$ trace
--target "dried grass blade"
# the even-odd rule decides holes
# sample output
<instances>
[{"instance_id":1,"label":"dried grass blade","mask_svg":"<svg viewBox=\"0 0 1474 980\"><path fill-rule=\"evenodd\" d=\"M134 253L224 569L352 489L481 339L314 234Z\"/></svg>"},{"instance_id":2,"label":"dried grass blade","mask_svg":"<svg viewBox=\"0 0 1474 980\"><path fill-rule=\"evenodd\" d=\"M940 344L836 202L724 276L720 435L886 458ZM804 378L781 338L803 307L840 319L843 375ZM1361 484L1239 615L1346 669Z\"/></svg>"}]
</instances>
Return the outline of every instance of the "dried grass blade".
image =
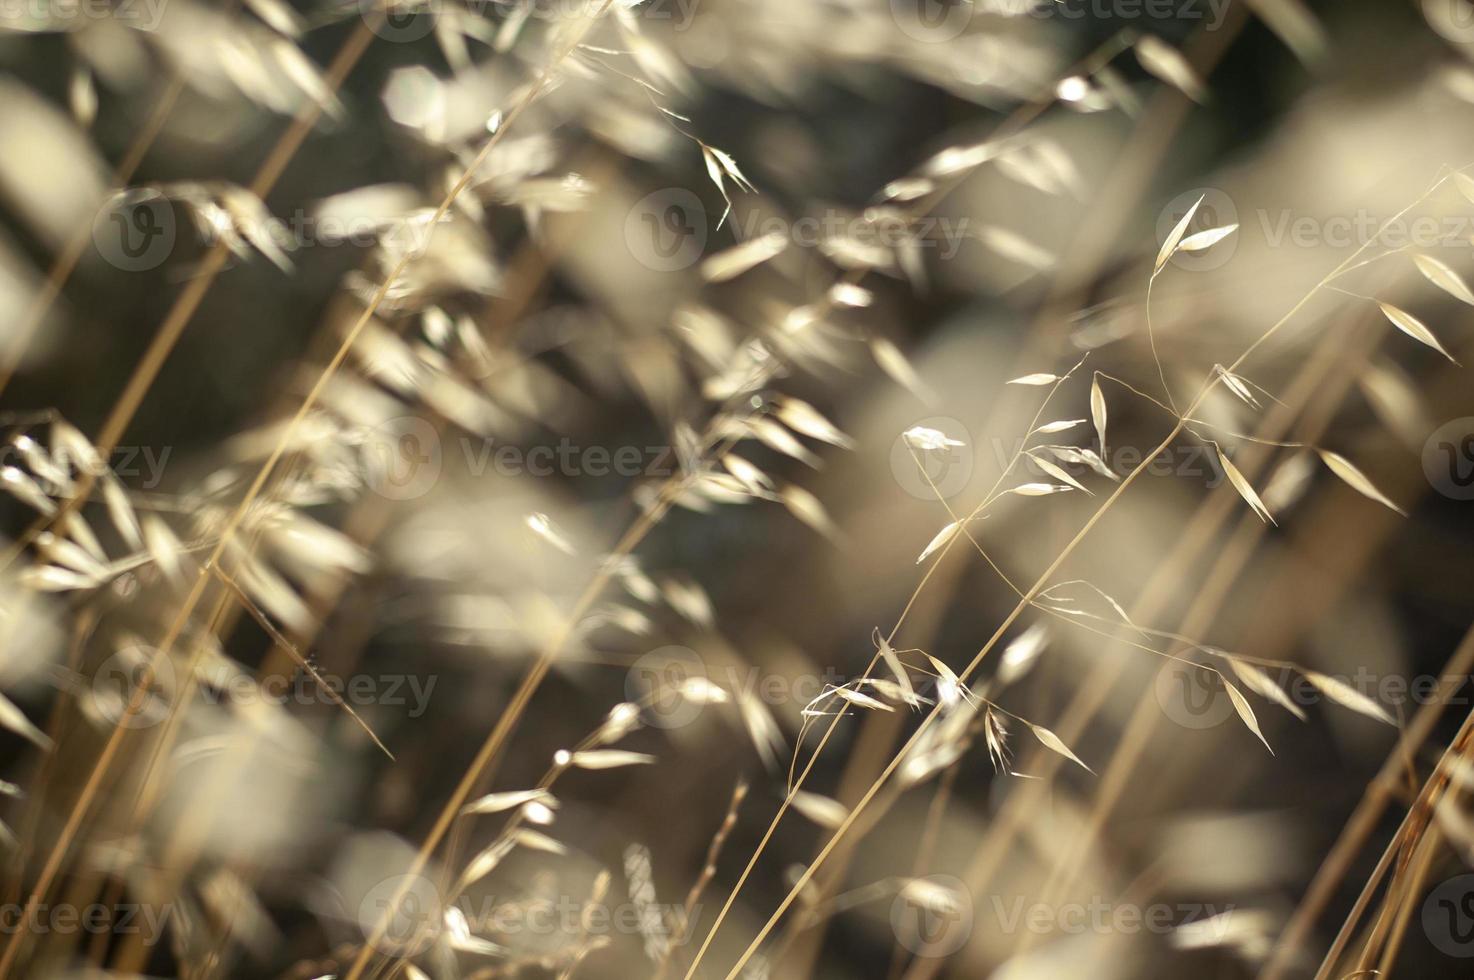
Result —
<instances>
[{"instance_id":1,"label":"dried grass blade","mask_svg":"<svg viewBox=\"0 0 1474 980\"><path fill-rule=\"evenodd\" d=\"M1079 482L1060 466L1037 455L1031 453L1030 457L1036 465L1048 475L1089 495L1093 495L1092 491Z\"/></svg>"},{"instance_id":2,"label":"dried grass blade","mask_svg":"<svg viewBox=\"0 0 1474 980\"><path fill-rule=\"evenodd\" d=\"M568 761L570 765L587 770L602 770L633 765L644 765L653 764L656 760L653 755L623 750L605 749L603 750L588 750L572 753Z\"/></svg>"},{"instance_id":3,"label":"dried grass blade","mask_svg":"<svg viewBox=\"0 0 1474 980\"><path fill-rule=\"evenodd\" d=\"M1223 683L1235 711L1246 726L1265 746L1274 755L1273 751L1262 731L1250 704L1238 689L1225 679Z\"/></svg>"},{"instance_id":4,"label":"dried grass blade","mask_svg":"<svg viewBox=\"0 0 1474 980\"><path fill-rule=\"evenodd\" d=\"M1162 40L1152 35L1144 35L1137 40L1134 49L1138 60L1147 71L1183 92L1189 98L1201 104L1206 97L1203 84L1182 54Z\"/></svg>"},{"instance_id":5,"label":"dried grass blade","mask_svg":"<svg viewBox=\"0 0 1474 980\"><path fill-rule=\"evenodd\" d=\"M1106 435L1108 416L1108 411L1098 376L1092 379L1090 399L1092 421L1099 441L1100 449L1100 456L1103 460L1107 453Z\"/></svg>"},{"instance_id":6,"label":"dried grass blade","mask_svg":"<svg viewBox=\"0 0 1474 980\"><path fill-rule=\"evenodd\" d=\"M1396 723L1383 707L1374 700L1335 678L1313 671L1305 671L1306 679L1332 701L1357 712L1395 727Z\"/></svg>"},{"instance_id":7,"label":"dried grass blade","mask_svg":"<svg viewBox=\"0 0 1474 980\"><path fill-rule=\"evenodd\" d=\"M1387 303L1379 302L1379 306L1385 315L1398 329L1414 339L1436 350L1452 362L1458 363L1426 325L1409 313Z\"/></svg>"},{"instance_id":8,"label":"dried grass blade","mask_svg":"<svg viewBox=\"0 0 1474 980\"><path fill-rule=\"evenodd\" d=\"M1228 236L1237 230L1239 225L1236 223L1218 227L1196 233L1181 240L1178 246L1178 251L1195 252L1205 250Z\"/></svg>"},{"instance_id":9,"label":"dried grass blade","mask_svg":"<svg viewBox=\"0 0 1474 980\"><path fill-rule=\"evenodd\" d=\"M1431 256L1419 254L1414 256L1414 262L1421 273L1433 284L1466 304L1474 305L1474 297L1465 281L1447 264Z\"/></svg>"},{"instance_id":10,"label":"dried grass blade","mask_svg":"<svg viewBox=\"0 0 1474 980\"><path fill-rule=\"evenodd\" d=\"M1368 477L1343 456L1329 451L1318 450L1318 455L1338 477L1358 492L1372 500L1380 503L1405 517L1407 513L1378 490Z\"/></svg>"},{"instance_id":11,"label":"dried grass blade","mask_svg":"<svg viewBox=\"0 0 1474 980\"><path fill-rule=\"evenodd\" d=\"M916 564L919 564L949 541L954 537L960 526L959 522L951 522L941 529L923 550L916 560Z\"/></svg>"},{"instance_id":12,"label":"dried grass blade","mask_svg":"<svg viewBox=\"0 0 1474 980\"><path fill-rule=\"evenodd\" d=\"M1247 480L1221 449L1215 445L1215 449L1220 463L1233 486L1240 495L1265 522L1274 525L1276 522L1265 504Z\"/></svg>"},{"instance_id":13,"label":"dried grass blade","mask_svg":"<svg viewBox=\"0 0 1474 980\"><path fill-rule=\"evenodd\" d=\"M1302 0L1249 0L1249 5L1270 30L1305 64L1313 64L1321 60L1324 55L1326 44L1324 31Z\"/></svg>"},{"instance_id":14,"label":"dried grass blade","mask_svg":"<svg viewBox=\"0 0 1474 980\"><path fill-rule=\"evenodd\" d=\"M792 807L804 816L820 826L833 830L841 826L849 814L849 810L842 804L828 797L802 790L794 791L791 803Z\"/></svg>"},{"instance_id":15,"label":"dried grass blade","mask_svg":"<svg viewBox=\"0 0 1474 980\"><path fill-rule=\"evenodd\" d=\"M1230 667L1239 679L1252 691L1282 706L1302 721L1306 719L1304 711L1289 697L1287 693L1266 674L1258 668L1241 662L1236 659L1229 659Z\"/></svg>"},{"instance_id":16,"label":"dried grass blade","mask_svg":"<svg viewBox=\"0 0 1474 980\"><path fill-rule=\"evenodd\" d=\"M20 708L4 695L0 693L0 726L5 728L21 736L44 750L49 750L52 744L51 739L28 719Z\"/></svg>"},{"instance_id":17,"label":"dried grass blade","mask_svg":"<svg viewBox=\"0 0 1474 980\"><path fill-rule=\"evenodd\" d=\"M873 639L876 643L880 654L899 685L901 698L906 703L914 707L920 703L907 670L887 638L886 639L877 628L873 633Z\"/></svg>"},{"instance_id":18,"label":"dried grass blade","mask_svg":"<svg viewBox=\"0 0 1474 980\"><path fill-rule=\"evenodd\" d=\"M482 814L500 812L515 808L529 802L538 802L550 807L557 807L556 799L545 789L498 792L486 795L465 805L461 812L465 814Z\"/></svg>"},{"instance_id":19,"label":"dried grass blade","mask_svg":"<svg viewBox=\"0 0 1474 980\"><path fill-rule=\"evenodd\" d=\"M1076 763L1094 775L1094 771L1088 766L1052 731L1042 726L1025 722L1035 736L1044 746Z\"/></svg>"}]
</instances>

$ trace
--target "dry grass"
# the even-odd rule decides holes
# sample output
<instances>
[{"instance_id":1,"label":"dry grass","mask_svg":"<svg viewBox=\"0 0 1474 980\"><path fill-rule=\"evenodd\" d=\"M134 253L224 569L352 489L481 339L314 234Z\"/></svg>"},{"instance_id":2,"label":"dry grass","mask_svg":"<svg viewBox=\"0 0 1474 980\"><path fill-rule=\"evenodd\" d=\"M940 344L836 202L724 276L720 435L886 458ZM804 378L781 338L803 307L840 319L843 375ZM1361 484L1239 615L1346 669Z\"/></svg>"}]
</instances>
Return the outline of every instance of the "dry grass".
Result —
<instances>
[{"instance_id":1,"label":"dry grass","mask_svg":"<svg viewBox=\"0 0 1474 980\"><path fill-rule=\"evenodd\" d=\"M1470 598L1474 407L1466 374L1474 214L1473 39L1455 4L1314 11L1298 0L1163 5L734 0L358 5L165 3L0 11L8 41L0 389L7 395L0 719L5 735L0 975L320 978L1138 976L1338 977L1449 972L1474 951Z\"/></svg>"}]
</instances>

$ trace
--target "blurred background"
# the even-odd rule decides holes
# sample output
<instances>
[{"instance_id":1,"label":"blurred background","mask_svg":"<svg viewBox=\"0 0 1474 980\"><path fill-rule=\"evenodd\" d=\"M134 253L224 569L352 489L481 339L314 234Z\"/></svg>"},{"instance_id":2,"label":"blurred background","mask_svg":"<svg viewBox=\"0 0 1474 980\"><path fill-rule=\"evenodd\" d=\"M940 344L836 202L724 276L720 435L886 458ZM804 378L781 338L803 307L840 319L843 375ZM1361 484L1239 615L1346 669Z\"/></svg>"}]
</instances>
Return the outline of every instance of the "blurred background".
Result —
<instances>
[{"instance_id":1,"label":"blurred background","mask_svg":"<svg viewBox=\"0 0 1474 980\"><path fill-rule=\"evenodd\" d=\"M4 349L7 696L5 909L108 906L105 929L3 929L9 975L324 976L677 976L831 977L1312 976L1372 879L1333 974L1452 975L1474 951L1465 731L1474 579L1474 390L1469 383L1474 232L1474 9L1462 0L1416 2L737 0L403 4L128 2L70 6L20 0L0 13L0 344ZM941 726L957 751L860 804L935 705L985 648L967 686L994 709ZM529 908L540 901L637 909L628 928L452 921L440 907ZM387 945L374 928L405 873L432 881L430 932ZM925 704L861 683L883 637L900 655ZM534 788L552 770L556 807L501 806L440 826L467 799ZM1235 226L1212 246L1157 254L1189 211L1186 234ZM507 839L509 819L536 829L471 877L467 863ZM581 747L621 703L635 703L629 732ZM128 933L117 908L168 911L155 934ZM96 445L112 475L55 473ZM880 698L839 718L834 686ZM522 706L518 686L545 656L552 668ZM685 931L672 922L714 854ZM794 901L749 959L745 950L785 898ZM503 719L514 719L488 766L478 753ZM569 761L579 748L653 757ZM967 538L944 528L982 506Z\"/></svg>"}]
</instances>

